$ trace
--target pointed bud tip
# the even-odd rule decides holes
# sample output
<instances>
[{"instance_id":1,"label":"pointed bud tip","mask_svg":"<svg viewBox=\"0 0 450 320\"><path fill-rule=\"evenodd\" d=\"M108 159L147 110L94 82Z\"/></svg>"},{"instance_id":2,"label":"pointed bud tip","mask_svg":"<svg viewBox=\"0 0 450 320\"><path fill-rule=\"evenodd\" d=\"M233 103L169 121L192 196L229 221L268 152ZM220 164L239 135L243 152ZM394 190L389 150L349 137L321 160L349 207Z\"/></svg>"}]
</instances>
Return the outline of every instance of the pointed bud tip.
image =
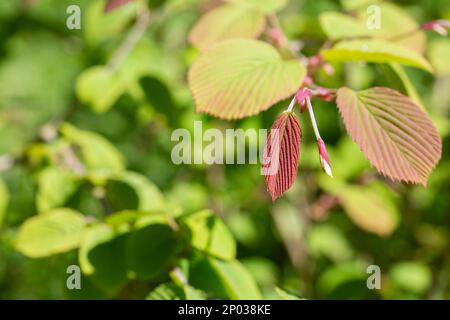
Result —
<instances>
[{"instance_id":1,"label":"pointed bud tip","mask_svg":"<svg viewBox=\"0 0 450 320\"><path fill-rule=\"evenodd\" d=\"M331 166L329 160L328 153L327 153L324 141L320 138L319 138L317 142L318 142L319 156L320 163L323 170L328 176L333 177Z\"/></svg>"}]
</instances>

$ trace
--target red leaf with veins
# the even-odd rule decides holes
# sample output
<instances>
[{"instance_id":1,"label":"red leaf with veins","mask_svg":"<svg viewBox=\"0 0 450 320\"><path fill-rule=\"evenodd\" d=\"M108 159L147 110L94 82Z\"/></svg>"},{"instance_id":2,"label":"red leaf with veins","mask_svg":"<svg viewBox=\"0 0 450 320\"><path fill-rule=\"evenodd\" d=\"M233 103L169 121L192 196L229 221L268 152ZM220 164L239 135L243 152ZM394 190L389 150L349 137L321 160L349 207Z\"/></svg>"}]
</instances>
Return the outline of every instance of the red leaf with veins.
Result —
<instances>
[{"instance_id":1,"label":"red leaf with veins","mask_svg":"<svg viewBox=\"0 0 450 320\"><path fill-rule=\"evenodd\" d=\"M264 150L263 172L265 179L267 189L274 201L292 186L296 178L299 160L301 137L301 130L299 122L294 112L283 112L276 120L273 125L268 136Z\"/></svg>"},{"instance_id":2,"label":"red leaf with veins","mask_svg":"<svg viewBox=\"0 0 450 320\"><path fill-rule=\"evenodd\" d=\"M134 0L108 0L105 6L104 10L105 12L109 12L113 11L130 2Z\"/></svg>"},{"instance_id":3,"label":"red leaf with veins","mask_svg":"<svg viewBox=\"0 0 450 320\"><path fill-rule=\"evenodd\" d=\"M392 89L381 87L376 87L357 92L345 87L338 90L337 95L337 104L348 133L359 146L370 162L379 172L395 181L404 181L426 185L428 177L440 159L442 150L442 142L437 130L426 113L409 98Z\"/></svg>"}]
</instances>

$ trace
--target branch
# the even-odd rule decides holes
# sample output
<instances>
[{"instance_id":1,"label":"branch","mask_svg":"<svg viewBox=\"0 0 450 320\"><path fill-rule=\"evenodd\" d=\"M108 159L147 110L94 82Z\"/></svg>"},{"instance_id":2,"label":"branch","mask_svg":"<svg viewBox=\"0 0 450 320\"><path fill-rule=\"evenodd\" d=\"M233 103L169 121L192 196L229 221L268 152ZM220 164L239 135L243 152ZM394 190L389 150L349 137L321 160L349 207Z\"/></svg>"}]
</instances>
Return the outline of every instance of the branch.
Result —
<instances>
[{"instance_id":1,"label":"branch","mask_svg":"<svg viewBox=\"0 0 450 320\"><path fill-rule=\"evenodd\" d=\"M130 53L142 37L150 24L151 20L150 12L145 8L140 14L133 27L124 41L114 54L111 59L108 63L108 67L114 71L118 68Z\"/></svg>"}]
</instances>

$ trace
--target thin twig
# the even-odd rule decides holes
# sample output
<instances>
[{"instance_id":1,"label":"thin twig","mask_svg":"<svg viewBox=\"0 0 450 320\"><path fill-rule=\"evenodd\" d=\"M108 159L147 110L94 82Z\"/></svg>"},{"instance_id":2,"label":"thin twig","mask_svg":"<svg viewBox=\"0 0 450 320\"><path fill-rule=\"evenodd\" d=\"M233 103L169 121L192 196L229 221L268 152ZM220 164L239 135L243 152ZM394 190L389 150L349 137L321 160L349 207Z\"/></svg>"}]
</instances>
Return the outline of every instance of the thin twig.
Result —
<instances>
[{"instance_id":1,"label":"thin twig","mask_svg":"<svg viewBox=\"0 0 450 320\"><path fill-rule=\"evenodd\" d=\"M130 53L142 37L150 24L151 20L150 12L145 8L140 14L137 19L135 24L124 41L114 54L110 61L108 63L108 67L113 71L117 69Z\"/></svg>"}]
</instances>

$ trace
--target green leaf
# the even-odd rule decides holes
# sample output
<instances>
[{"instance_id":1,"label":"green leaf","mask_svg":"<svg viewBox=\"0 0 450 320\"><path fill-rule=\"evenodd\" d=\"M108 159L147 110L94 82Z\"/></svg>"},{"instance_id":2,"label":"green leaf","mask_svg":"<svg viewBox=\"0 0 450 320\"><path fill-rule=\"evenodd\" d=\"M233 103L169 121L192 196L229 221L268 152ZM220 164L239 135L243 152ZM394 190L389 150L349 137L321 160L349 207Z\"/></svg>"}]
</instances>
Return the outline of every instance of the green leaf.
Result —
<instances>
[{"instance_id":1,"label":"green leaf","mask_svg":"<svg viewBox=\"0 0 450 320\"><path fill-rule=\"evenodd\" d=\"M382 65L382 69L389 82L391 88L395 89L404 94L410 97L421 109L425 111L425 108L421 99L416 89L407 74L404 67L396 63L388 63L390 64Z\"/></svg>"},{"instance_id":2,"label":"green leaf","mask_svg":"<svg viewBox=\"0 0 450 320\"><path fill-rule=\"evenodd\" d=\"M436 71L438 75L450 75L450 39L446 38L443 38L432 41L429 47L428 54L431 63Z\"/></svg>"},{"instance_id":3,"label":"green leaf","mask_svg":"<svg viewBox=\"0 0 450 320\"><path fill-rule=\"evenodd\" d=\"M226 261L222 261L211 258L202 258L191 266L189 281L193 286L202 290L214 297L234 299L246 299L255 300L262 299L259 289L255 281L247 270L236 260Z\"/></svg>"},{"instance_id":4,"label":"green leaf","mask_svg":"<svg viewBox=\"0 0 450 320\"><path fill-rule=\"evenodd\" d=\"M70 142L80 148L81 155L88 169L94 170L99 169L106 169L112 171L119 171L124 170L125 166L123 157L114 146L113 144L103 137L93 132L81 130L65 122L61 128L62 135Z\"/></svg>"},{"instance_id":5,"label":"green leaf","mask_svg":"<svg viewBox=\"0 0 450 320\"><path fill-rule=\"evenodd\" d=\"M189 36L190 41L196 48L204 49L215 43L228 39L235 38L258 38L264 29L265 25L265 17L263 13L252 9L235 5L223 5L209 12L200 19L193 28Z\"/></svg>"},{"instance_id":6,"label":"green leaf","mask_svg":"<svg viewBox=\"0 0 450 320\"><path fill-rule=\"evenodd\" d=\"M415 67L431 72L432 72L432 67L426 59L416 52L402 46L382 40L350 40L339 42L330 49L320 52L327 61L363 61L381 63L398 63Z\"/></svg>"},{"instance_id":7,"label":"green leaf","mask_svg":"<svg viewBox=\"0 0 450 320\"><path fill-rule=\"evenodd\" d=\"M403 289L414 292L419 294L423 293L431 286L432 282L432 275L429 267L421 262L411 261L409 262L401 262L393 265L389 271L390 278L395 284Z\"/></svg>"},{"instance_id":8,"label":"green leaf","mask_svg":"<svg viewBox=\"0 0 450 320\"><path fill-rule=\"evenodd\" d=\"M364 23L353 17L348 15L337 12L323 12L319 17L320 24L323 30L328 37L333 40L345 38L360 37L368 36L370 32Z\"/></svg>"},{"instance_id":9,"label":"green leaf","mask_svg":"<svg viewBox=\"0 0 450 320\"><path fill-rule=\"evenodd\" d=\"M201 55L191 68L189 72L189 85L195 99L197 112L204 112L225 119L238 119L256 114L267 109L277 102L286 98L295 93L301 84L306 74L305 68L295 59L283 61L280 55L272 46L260 41L244 39L233 39L224 41L212 47Z\"/></svg>"},{"instance_id":10,"label":"green leaf","mask_svg":"<svg viewBox=\"0 0 450 320\"><path fill-rule=\"evenodd\" d=\"M82 272L87 276L92 283L100 289L112 296L120 290L127 281L127 275L125 255L125 247L128 234L119 234L106 224L96 224L87 228L83 234L80 245L79 256L79 261Z\"/></svg>"},{"instance_id":11,"label":"green leaf","mask_svg":"<svg viewBox=\"0 0 450 320\"><path fill-rule=\"evenodd\" d=\"M286 0L226 0L226 1L236 5L241 6L245 8L257 9L267 14L271 14L280 10L286 6L288 1Z\"/></svg>"},{"instance_id":12,"label":"green leaf","mask_svg":"<svg viewBox=\"0 0 450 320\"><path fill-rule=\"evenodd\" d=\"M334 297L334 295L339 294L338 290L346 285L354 284L356 286L349 292L355 294L361 290L367 291L366 281L367 275L365 271L365 267L363 263L359 261L353 261L349 262L346 262L331 266L319 277L317 285L318 289L328 297ZM338 295L339 298L352 298L347 296L343 297Z\"/></svg>"},{"instance_id":13,"label":"green leaf","mask_svg":"<svg viewBox=\"0 0 450 320\"><path fill-rule=\"evenodd\" d=\"M172 190L167 193L167 202L175 205L179 205L183 210L184 213L192 213L200 210L207 207L208 203L209 195L206 187L198 183L188 182L189 183L180 181L179 183L175 184Z\"/></svg>"},{"instance_id":14,"label":"green leaf","mask_svg":"<svg viewBox=\"0 0 450 320\"><path fill-rule=\"evenodd\" d=\"M3 179L0 178L0 226L2 225L5 213L6 213L6 209L8 208L10 197L9 191L6 185L3 180Z\"/></svg>"},{"instance_id":15,"label":"green leaf","mask_svg":"<svg viewBox=\"0 0 450 320\"><path fill-rule=\"evenodd\" d=\"M76 93L81 102L91 107L95 112L102 113L110 109L117 100L124 92L126 88L126 85L116 73L105 66L97 66L84 70L83 72L78 78L76 85Z\"/></svg>"},{"instance_id":16,"label":"green leaf","mask_svg":"<svg viewBox=\"0 0 450 320\"><path fill-rule=\"evenodd\" d=\"M347 185L335 182L331 182L330 179L321 179L320 184L327 191L338 197L346 213L353 222L358 226L368 232L374 233L380 236L388 236L396 229L400 221L400 214L396 206L394 194L383 183L373 183L368 185L360 186Z\"/></svg>"},{"instance_id":17,"label":"green leaf","mask_svg":"<svg viewBox=\"0 0 450 320\"><path fill-rule=\"evenodd\" d=\"M105 14L104 11L106 0L100 0L98 1L91 1L82 19L83 24L82 29L88 43L93 46L98 45L119 35L128 25L132 19L136 17L140 3L139 1L135 1L112 12Z\"/></svg>"},{"instance_id":18,"label":"green leaf","mask_svg":"<svg viewBox=\"0 0 450 320\"><path fill-rule=\"evenodd\" d=\"M386 2L378 5L380 12L380 28L368 28L370 37L383 39L404 47L408 48L420 54L424 53L426 46L426 36L424 31L420 29L420 26L414 17L409 14L405 9L392 3ZM374 13L370 11L367 11L367 7L360 10L359 18L366 26L366 20L367 22ZM410 32L413 30L417 30L414 32Z\"/></svg>"},{"instance_id":19,"label":"green leaf","mask_svg":"<svg viewBox=\"0 0 450 320\"><path fill-rule=\"evenodd\" d=\"M16 247L18 251L29 257L35 258L44 257L68 251L78 247L86 223L85 218L82 214L72 210L63 208L65 209L55 209L44 214L32 217L25 221L20 227L16 242Z\"/></svg>"},{"instance_id":20,"label":"green leaf","mask_svg":"<svg viewBox=\"0 0 450 320\"><path fill-rule=\"evenodd\" d=\"M285 291L280 288L276 287L275 290L279 297L283 300L301 300L300 298Z\"/></svg>"},{"instance_id":21,"label":"green leaf","mask_svg":"<svg viewBox=\"0 0 450 320\"><path fill-rule=\"evenodd\" d=\"M117 211L129 209L142 211L157 212L163 210L165 206L165 201L163 195L155 185L149 180L146 177L134 172L124 171L110 176L106 187L107 191L107 197Z\"/></svg>"},{"instance_id":22,"label":"green leaf","mask_svg":"<svg viewBox=\"0 0 450 320\"><path fill-rule=\"evenodd\" d=\"M236 244L232 235L223 222L208 210L204 210L187 216L185 217L181 216L180 223L186 226L189 232L190 242L191 246L210 255L223 259L231 259L235 258L236 252Z\"/></svg>"},{"instance_id":23,"label":"green leaf","mask_svg":"<svg viewBox=\"0 0 450 320\"><path fill-rule=\"evenodd\" d=\"M350 259L353 255L353 252L351 247L343 233L340 229L330 224L325 224L321 225L316 225L309 231L307 239L308 251L314 256L324 256L334 261L342 261Z\"/></svg>"},{"instance_id":24,"label":"green leaf","mask_svg":"<svg viewBox=\"0 0 450 320\"><path fill-rule=\"evenodd\" d=\"M150 292L146 299L151 300L204 300L206 296L202 292L188 285L181 287L173 283L164 283L155 288L152 292Z\"/></svg>"},{"instance_id":25,"label":"green leaf","mask_svg":"<svg viewBox=\"0 0 450 320\"><path fill-rule=\"evenodd\" d=\"M140 279L150 279L156 277L169 266L175 256L178 246L176 233L168 224L164 224L160 222L154 222L143 226L132 232L129 236L126 246L126 257L127 267L130 273L131 277L136 277Z\"/></svg>"},{"instance_id":26,"label":"green leaf","mask_svg":"<svg viewBox=\"0 0 450 320\"><path fill-rule=\"evenodd\" d=\"M337 104L348 133L358 145L371 163L379 172L395 181L402 181L426 185L429 175L441 158L442 143L438 132L428 115L409 98L392 89L381 87L377 87L357 92L345 87L338 90L337 97Z\"/></svg>"},{"instance_id":27,"label":"green leaf","mask_svg":"<svg viewBox=\"0 0 450 320\"><path fill-rule=\"evenodd\" d=\"M373 4L376 4L381 2L384 0L342 0L340 1L344 9L351 11L357 9L365 9L369 6Z\"/></svg>"},{"instance_id":28,"label":"green leaf","mask_svg":"<svg viewBox=\"0 0 450 320\"><path fill-rule=\"evenodd\" d=\"M38 186L38 191L36 199L37 208L39 213L44 212L57 207L63 207L65 203L75 192L79 184L76 177L72 172L54 167L45 168L39 175Z\"/></svg>"},{"instance_id":29,"label":"green leaf","mask_svg":"<svg viewBox=\"0 0 450 320\"><path fill-rule=\"evenodd\" d=\"M410 49L420 54L424 52L426 41L425 33L420 29L418 23L402 8L390 3L384 3L373 8L378 8L380 11L379 21L380 29L375 26L371 27L369 23L376 18L376 11L368 10L368 6L361 7L356 17L336 12L325 12L320 15L320 23L325 33L332 39L367 38L382 39L390 42ZM410 31L417 30L414 32Z\"/></svg>"}]
</instances>

